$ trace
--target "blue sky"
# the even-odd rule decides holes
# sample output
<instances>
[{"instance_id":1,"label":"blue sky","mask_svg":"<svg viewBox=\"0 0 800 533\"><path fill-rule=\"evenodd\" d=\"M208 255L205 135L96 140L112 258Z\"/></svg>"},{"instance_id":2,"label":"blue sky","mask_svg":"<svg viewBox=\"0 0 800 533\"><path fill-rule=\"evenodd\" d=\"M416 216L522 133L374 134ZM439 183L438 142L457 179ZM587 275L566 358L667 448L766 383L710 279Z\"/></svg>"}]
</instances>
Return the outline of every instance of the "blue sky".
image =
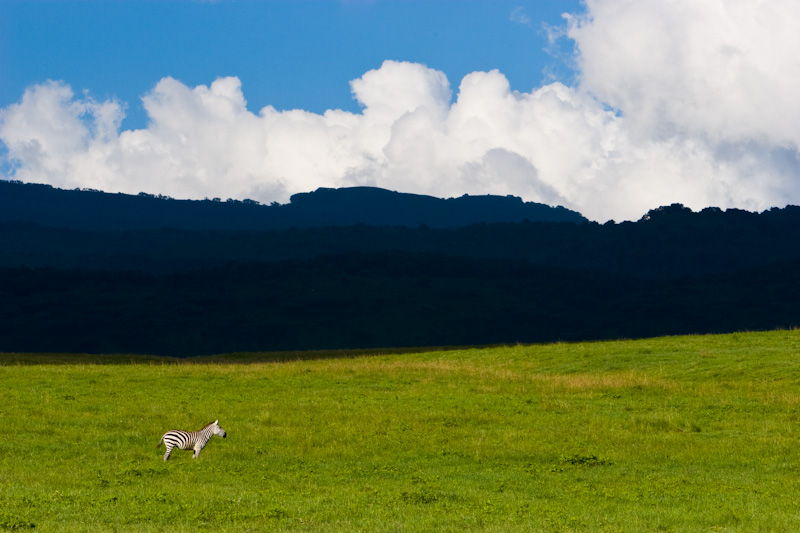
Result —
<instances>
[{"instance_id":1,"label":"blue sky","mask_svg":"<svg viewBox=\"0 0 800 533\"><path fill-rule=\"evenodd\" d=\"M502 1L309 1L201 1L41 0L3 0L0 4L0 108L18 101L27 87L49 79L66 81L77 92L87 90L97 98L115 97L128 104L125 128L141 128L146 118L139 99L164 77L171 76L190 86L212 83L219 76L239 76L245 89L249 109L256 111L269 104L278 109L303 109L320 113L332 107L358 111L358 103L353 99L348 82L389 59L422 63L442 71L455 82L472 71L500 69L515 89L529 91L551 75L571 80L569 64L548 51L547 27L565 26L561 14L581 10L576 0Z\"/></svg>"},{"instance_id":2,"label":"blue sky","mask_svg":"<svg viewBox=\"0 0 800 533\"><path fill-rule=\"evenodd\" d=\"M322 187L370 186L442 197L496 193L574 209L594 220L636 220L652 208L679 202L696 210L710 206L761 210L800 202L800 1L674 0L667 2L632 0L430 0L246 1L0 0L0 178L136 194L141 191L181 198L221 197L286 202L292 194Z\"/></svg>"}]
</instances>

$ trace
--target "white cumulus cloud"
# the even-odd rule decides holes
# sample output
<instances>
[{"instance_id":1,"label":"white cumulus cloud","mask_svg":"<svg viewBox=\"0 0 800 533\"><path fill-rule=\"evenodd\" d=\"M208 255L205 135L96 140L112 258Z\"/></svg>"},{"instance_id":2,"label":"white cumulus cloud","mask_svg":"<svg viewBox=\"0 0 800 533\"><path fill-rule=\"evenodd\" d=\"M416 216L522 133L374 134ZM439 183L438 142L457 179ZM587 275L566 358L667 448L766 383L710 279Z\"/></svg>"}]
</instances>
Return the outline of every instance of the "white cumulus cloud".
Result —
<instances>
[{"instance_id":1,"label":"white cumulus cloud","mask_svg":"<svg viewBox=\"0 0 800 533\"><path fill-rule=\"evenodd\" d=\"M164 78L142 99L150 121L145 129L120 131L125 105L113 100L98 102L86 94L75 95L67 84L53 81L28 88L20 102L0 110L0 139L5 144L12 170L6 177L67 187L86 187L133 193L141 191L184 198L226 197L285 202L291 194L321 187L364 185L446 197L467 194L514 194L527 200L564 205L598 221L636 219L650 209L676 201L697 209L708 206L760 209L800 202L800 62L795 57L800 45L800 5L793 0L674 0L667 2L632 0L587 0L585 13L567 16L565 37L575 42L580 81L574 88L554 82L527 92L514 91L500 71L474 72L464 77L454 92L444 73L420 64L390 61L350 82L353 95L363 108L359 114L332 109L320 114L299 110L279 111L269 106L255 113L248 110L239 78L219 78L208 86L189 87L173 78Z\"/></svg>"}]
</instances>

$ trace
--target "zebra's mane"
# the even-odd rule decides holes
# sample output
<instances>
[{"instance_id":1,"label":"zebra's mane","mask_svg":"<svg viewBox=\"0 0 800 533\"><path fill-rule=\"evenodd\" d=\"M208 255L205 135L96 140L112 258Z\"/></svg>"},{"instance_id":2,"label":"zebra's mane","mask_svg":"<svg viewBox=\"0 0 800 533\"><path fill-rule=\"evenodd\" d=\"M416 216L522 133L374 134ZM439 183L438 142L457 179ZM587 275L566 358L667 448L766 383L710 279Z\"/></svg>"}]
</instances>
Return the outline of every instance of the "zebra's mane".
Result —
<instances>
[{"instance_id":1,"label":"zebra's mane","mask_svg":"<svg viewBox=\"0 0 800 533\"><path fill-rule=\"evenodd\" d=\"M205 425L197 431L201 431L214 424L214 422L211 422Z\"/></svg>"}]
</instances>

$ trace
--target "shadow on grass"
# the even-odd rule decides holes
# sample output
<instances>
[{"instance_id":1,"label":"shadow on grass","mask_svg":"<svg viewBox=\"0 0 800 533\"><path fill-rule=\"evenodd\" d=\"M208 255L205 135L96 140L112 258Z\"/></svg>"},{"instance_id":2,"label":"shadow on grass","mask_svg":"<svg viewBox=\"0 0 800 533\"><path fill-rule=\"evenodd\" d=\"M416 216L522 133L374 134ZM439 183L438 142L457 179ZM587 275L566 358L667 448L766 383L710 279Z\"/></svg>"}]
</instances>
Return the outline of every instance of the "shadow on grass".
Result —
<instances>
[{"instance_id":1,"label":"shadow on grass","mask_svg":"<svg viewBox=\"0 0 800 533\"><path fill-rule=\"evenodd\" d=\"M0 352L0 366L27 365L79 365L83 364L100 365L172 364L240 364L273 363L329 359L340 359L387 355L422 353L426 352L492 348L506 345L481 345L477 346L445 346L423 347L377 348L271 352L238 352L223 354L181 357L132 354L91 354L69 353L8 353Z\"/></svg>"}]
</instances>

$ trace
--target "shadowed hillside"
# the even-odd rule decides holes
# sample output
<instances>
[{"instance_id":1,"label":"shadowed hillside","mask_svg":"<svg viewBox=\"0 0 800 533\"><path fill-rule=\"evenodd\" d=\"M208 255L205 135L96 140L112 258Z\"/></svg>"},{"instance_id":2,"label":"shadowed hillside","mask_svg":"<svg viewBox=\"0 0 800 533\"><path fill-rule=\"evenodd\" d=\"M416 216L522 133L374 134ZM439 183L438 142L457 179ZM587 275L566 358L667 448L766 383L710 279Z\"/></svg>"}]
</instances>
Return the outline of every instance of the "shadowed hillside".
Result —
<instances>
[{"instance_id":1,"label":"shadowed hillside","mask_svg":"<svg viewBox=\"0 0 800 533\"><path fill-rule=\"evenodd\" d=\"M146 228L119 230L105 225L94 230L78 229L97 212L77 223L57 224L31 210L25 218L4 210L0 224L0 351L40 351L187 355L253 351L455 345L599 339L796 327L800 321L800 207L790 207L758 213L708 208L696 213L678 204L653 210L637 222L607 223L536 221L480 223L449 227L389 225L403 214L389 207L394 201L407 206L408 195L358 188L294 196L291 206L311 215L296 227L246 230L221 229L229 212L237 225L245 222L235 214L274 207L216 202L189 202L118 195L123 202L137 202L125 222L182 219L181 206L220 209L215 229ZM448 200L418 197L419 217L433 217L436 206L497 204L526 209L520 199L470 197ZM118 196L80 191L61 191L60 215L79 212L94 200ZM382 205L384 212L349 213L347 206ZM349 215L362 221L354 225L319 226L324 219L345 222ZM146 206L176 207L153 216ZM383 225L366 224L363 220L381 220ZM365 197L385 199L365 204Z\"/></svg>"},{"instance_id":2,"label":"shadowed hillside","mask_svg":"<svg viewBox=\"0 0 800 533\"><path fill-rule=\"evenodd\" d=\"M239 201L214 199L205 201L177 200L161 196L114 194L91 190L62 190L45 185L27 184L0 180L0 222L23 221L49 226L92 231L112 231L168 228L190 230L258 230L362 224L381 226L426 226L440 228L480 223L535 221L586 222L585 218L574 211L523 201L518 197L478 196L443 199L420 195L399 193L371 187L357 187L341 189L319 189L314 192L293 195L289 204L266 206L252 200Z\"/></svg>"},{"instance_id":3,"label":"shadowed hillside","mask_svg":"<svg viewBox=\"0 0 800 533\"><path fill-rule=\"evenodd\" d=\"M223 266L231 262L268 263L296 260L311 260L322 255L398 252L491 260L523 260L535 264L637 277L670 279L683 276L709 276L800 259L800 207L773 209L760 214L737 210L706 209L697 213L677 205L653 210L639 221L616 224L535 222L475 224L452 228L355 225L347 226L291 228L285 230L243 231L157 229L88 231L49 226L27 222L0 222L0 267L41 267L144 271L159 274Z\"/></svg>"}]
</instances>

